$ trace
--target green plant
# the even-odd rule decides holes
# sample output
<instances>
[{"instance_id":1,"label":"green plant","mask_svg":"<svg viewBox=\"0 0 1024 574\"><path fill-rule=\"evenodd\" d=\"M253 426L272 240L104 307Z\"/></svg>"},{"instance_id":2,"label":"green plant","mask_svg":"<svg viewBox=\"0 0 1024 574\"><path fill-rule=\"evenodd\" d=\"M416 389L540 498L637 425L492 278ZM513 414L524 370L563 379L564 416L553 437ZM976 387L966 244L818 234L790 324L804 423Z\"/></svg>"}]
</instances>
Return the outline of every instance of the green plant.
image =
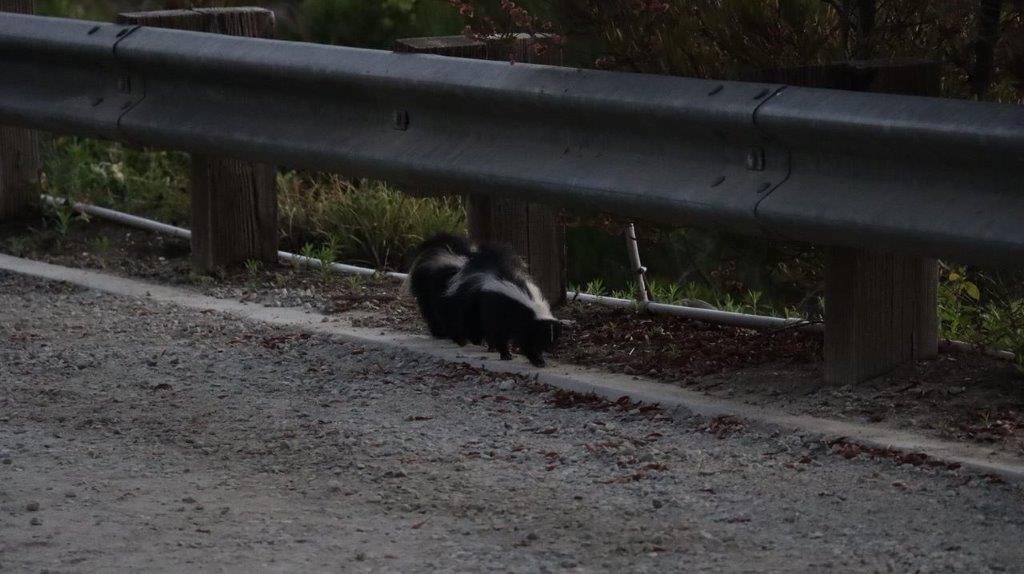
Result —
<instances>
[{"instance_id":1,"label":"green plant","mask_svg":"<svg viewBox=\"0 0 1024 574\"><path fill-rule=\"evenodd\" d=\"M216 284L217 280L214 276L200 273L190 270L186 278L186 283L197 286L208 286Z\"/></svg>"},{"instance_id":2,"label":"green plant","mask_svg":"<svg viewBox=\"0 0 1024 574\"><path fill-rule=\"evenodd\" d=\"M70 200L65 200L53 204L49 204L49 208L46 212L47 219L60 240L66 239L73 225L76 220L88 221L88 217L75 211Z\"/></svg>"},{"instance_id":3,"label":"green plant","mask_svg":"<svg viewBox=\"0 0 1024 574\"><path fill-rule=\"evenodd\" d=\"M249 259L244 264L246 272L250 277L258 277L261 273L263 269L263 262L259 260L253 259Z\"/></svg>"},{"instance_id":4,"label":"green plant","mask_svg":"<svg viewBox=\"0 0 1024 574\"><path fill-rule=\"evenodd\" d=\"M729 312L741 313L746 311L745 310L741 303L736 302L731 293L725 293L718 298L715 305L718 309Z\"/></svg>"},{"instance_id":5,"label":"green plant","mask_svg":"<svg viewBox=\"0 0 1024 574\"><path fill-rule=\"evenodd\" d=\"M271 278L271 284L276 288L282 288L286 286L289 281L287 276L281 273L274 273Z\"/></svg>"},{"instance_id":6,"label":"green plant","mask_svg":"<svg viewBox=\"0 0 1024 574\"><path fill-rule=\"evenodd\" d=\"M594 279L586 284L583 290L585 293L596 296L604 296L608 293L602 279Z\"/></svg>"},{"instance_id":7,"label":"green plant","mask_svg":"<svg viewBox=\"0 0 1024 574\"><path fill-rule=\"evenodd\" d=\"M938 295L942 337L1014 352L1017 369L1024 375L1024 296L1013 286L1012 282L959 266L942 265Z\"/></svg>"},{"instance_id":8,"label":"green plant","mask_svg":"<svg viewBox=\"0 0 1024 574\"><path fill-rule=\"evenodd\" d=\"M420 198L409 197L382 183L367 181L352 182L336 175L289 173L279 176L279 217L283 245L297 248L310 244L329 244L334 259L371 266L380 269L404 267L408 262L406 257L423 238L441 231L460 234L465 232L465 216L459 201L454 199Z\"/></svg>"},{"instance_id":9,"label":"green plant","mask_svg":"<svg viewBox=\"0 0 1024 574\"><path fill-rule=\"evenodd\" d=\"M679 304L684 298L682 295L682 289L678 283L666 281L658 279L652 279L649 283L649 291L653 300L660 303L673 304Z\"/></svg>"},{"instance_id":10,"label":"green plant","mask_svg":"<svg viewBox=\"0 0 1024 574\"><path fill-rule=\"evenodd\" d=\"M636 291L628 289L622 289L618 290L611 290L610 296L614 298L625 299L634 299Z\"/></svg>"},{"instance_id":11,"label":"green plant","mask_svg":"<svg viewBox=\"0 0 1024 574\"><path fill-rule=\"evenodd\" d=\"M337 258L379 269L390 269L404 267L413 248L425 238L439 232L465 234L465 214L458 199L440 198L413 198L383 183L363 180L353 183L336 176L309 180L313 188L328 188L325 194L331 197L319 210L319 216L312 227L321 240L334 246Z\"/></svg>"},{"instance_id":12,"label":"green plant","mask_svg":"<svg viewBox=\"0 0 1024 574\"><path fill-rule=\"evenodd\" d=\"M335 238L331 238L330 243L321 245L315 252L317 257L321 262L319 269L320 278L324 283L331 281L335 276L332 266L335 261L336 243Z\"/></svg>"},{"instance_id":13,"label":"green plant","mask_svg":"<svg viewBox=\"0 0 1024 574\"><path fill-rule=\"evenodd\" d=\"M358 294L363 292L365 288L367 280L366 276L351 274L344 277L344 284L347 290Z\"/></svg>"},{"instance_id":14,"label":"green plant","mask_svg":"<svg viewBox=\"0 0 1024 574\"><path fill-rule=\"evenodd\" d=\"M760 312L761 308L762 293L760 291L752 290L748 290L746 296L744 303L745 307L749 309L751 313L756 314Z\"/></svg>"},{"instance_id":15,"label":"green plant","mask_svg":"<svg viewBox=\"0 0 1024 574\"><path fill-rule=\"evenodd\" d=\"M938 294L938 311L944 337L952 339L974 342L979 342L981 329L977 312L982 294L977 284L969 280L965 268L961 267L944 267L943 272L943 279L940 283Z\"/></svg>"},{"instance_id":16,"label":"green plant","mask_svg":"<svg viewBox=\"0 0 1024 574\"><path fill-rule=\"evenodd\" d=\"M101 267L108 268L107 257L112 248L112 244L108 236L102 235L93 238L89 242L90 249L97 258Z\"/></svg>"},{"instance_id":17,"label":"green plant","mask_svg":"<svg viewBox=\"0 0 1024 574\"><path fill-rule=\"evenodd\" d=\"M307 243L301 247L300 254L301 256L308 260L313 260L320 259L317 257L318 253L318 248L316 244L312 243ZM307 263L312 263L311 261L307 261Z\"/></svg>"},{"instance_id":18,"label":"green plant","mask_svg":"<svg viewBox=\"0 0 1024 574\"><path fill-rule=\"evenodd\" d=\"M1024 376L1024 300L1020 299L1012 301L1003 301L998 303L986 305L981 313L981 321L982 331L991 346L1014 353L1015 357L1015 364L1020 374Z\"/></svg>"},{"instance_id":19,"label":"green plant","mask_svg":"<svg viewBox=\"0 0 1024 574\"><path fill-rule=\"evenodd\" d=\"M43 191L51 195L69 198L152 218L176 225L184 225L189 223L189 193L188 156L182 153L131 149L119 144L74 137L56 137L45 141L43 149L44 171Z\"/></svg>"},{"instance_id":20,"label":"green plant","mask_svg":"<svg viewBox=\"0 0 1024 574\"><path fill-rule=\"evenodd\" d=\"M258 288L264 267L263 262L257 259L250 259L245 261L244 266L246 277L246 284L248 288L253 289Z\"/></svg>"},{"instance_id":21,"label":"green plant","mask_svg":"<svg viewBox=\"0 0 1024 574\"><path fill-rule=\"evenodd\" d=\"M10 254L16 257L25 257L31 254L37 246L37 238L34 234L29 236L19 236L7 238L6 247Z\"/></svg>"},{"instance_id":22,"label":"green plant","mask_svg":"<svg viewBox=\"0 0 1024 574\"><path fill-rule=\"evenodd\" d=\"M109 253L112 248L112 244L109 237L105 236L99 236L92 239L89 243L91 249L98 254L103 255Z\"/></svg>"}]
</instances>

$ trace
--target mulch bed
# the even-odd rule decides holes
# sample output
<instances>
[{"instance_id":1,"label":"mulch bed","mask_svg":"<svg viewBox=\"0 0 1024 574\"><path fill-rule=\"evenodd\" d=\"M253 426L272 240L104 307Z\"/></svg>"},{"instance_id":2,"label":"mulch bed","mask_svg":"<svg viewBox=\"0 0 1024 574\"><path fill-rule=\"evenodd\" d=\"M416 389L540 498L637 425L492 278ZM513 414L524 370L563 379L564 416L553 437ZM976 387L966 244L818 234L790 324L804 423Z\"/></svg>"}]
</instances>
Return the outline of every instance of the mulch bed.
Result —
<instances>
[{"instance_id":1,"label":"mulch bed","mask_svg":"<svg viewBox=\"0 0 1024 574\"><path fill-rule=\"evenodd\" d=\"M561 346L552 356L567 362L599 366L610 371L655 378L677 380L733 371L768 364L790 365L815 363L821 359L821 337L789 328L771 333L709 324L677 317L652 315L634 311L609 309L589 304L573 303L560 313L574 322Z\"/></svg>"}]
</instances>

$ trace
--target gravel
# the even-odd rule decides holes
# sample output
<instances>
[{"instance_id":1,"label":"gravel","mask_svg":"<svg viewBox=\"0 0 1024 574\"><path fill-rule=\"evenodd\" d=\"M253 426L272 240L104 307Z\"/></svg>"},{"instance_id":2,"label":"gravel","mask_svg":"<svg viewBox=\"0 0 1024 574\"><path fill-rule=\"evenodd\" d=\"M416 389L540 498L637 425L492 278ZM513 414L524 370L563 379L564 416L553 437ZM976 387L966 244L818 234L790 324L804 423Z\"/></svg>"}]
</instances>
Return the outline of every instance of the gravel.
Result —
<instances>
[{"instance_id":1,"label":"gravel","mask_svg":"<svg viewBox=\"0 0 1024 574\"><path fill-rule=\"evenodd\" d=\"M571 398L524 379L261 325L0 273L0 457L11 462L0 467L0 557L5 571L402 571L654 571L677 570L741 572L764 571L1013 571L1023 559L1020 487L942 467L917 466L860 455L849 458L806 438L724 419L711 421L636 404Z\"/></svg>"},{"instance_id":2,"label":"gravel","mask_svg":"<svg viewBox=\"0 0 1024 574\"><path fill-rule=\"evenodd\" d=\"M822 384L821 338L793 330L767 333L711 325L670 316L646 314L576 303L556 311L573 326L565 331L562 344L552 354L553 360L658 380L716 397L789 413L906 430L926 437L993 448L1001 459L1024 462L1024 388L1021 375L1011 363L972 353L941 354L937 359L906 365L885 376L854 386L836 387ZM401 285L388 279L323 274L318 271L288 266L269 266L210 277L197 276L190 267L188 242L95 220L88 225L74 225L66 237L18 224L0 225L0 249L71 267L99 268L107 272L186 288L211 296L254 303L268 307L290 307L323 314L324 323L342 317L354 326L420 333L426 332L412 299L401 295ZM85 356L76 368L88 369L93 359ZM147 366L156 367L161 357L154 355ZM0 465L8 462L0 452Z\"/></svg>"}]
</instances>

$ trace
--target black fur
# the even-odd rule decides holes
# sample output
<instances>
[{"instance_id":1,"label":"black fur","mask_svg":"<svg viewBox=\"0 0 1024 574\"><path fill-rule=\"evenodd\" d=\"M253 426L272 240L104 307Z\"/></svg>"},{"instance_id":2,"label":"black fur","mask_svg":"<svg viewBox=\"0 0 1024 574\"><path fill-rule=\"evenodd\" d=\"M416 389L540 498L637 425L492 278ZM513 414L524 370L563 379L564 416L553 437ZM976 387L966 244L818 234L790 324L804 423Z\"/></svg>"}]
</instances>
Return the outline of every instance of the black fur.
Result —
<instances>
[{"instance_id":1,"label":"black fur","mask_svg":"<svg viewBox=\"0 0 1024 574\"><path fill-rule=\"evenodd\" d=\"M499 352L503 360L511 360L510 343L515 343L531 363L538 367L546 365L543 355L556 345L561 335L561 323L555 319L538 319L533 310L502 294L483 291L479 295L479 327L490 350Z\"/></svg>"},{"instance_id":2,"label":"black fur","mask_svg":"<svg viewBox=\"0 0 1024 574\"><path fill-rule=\"evenodd\" d=\"M543 354L553 348L560 336L561 324L553 318L539 317L533 307L506 293L482 288L487 281L505 281L529 300L533 298L528 286L532 281L523 262L509 247L502 245L484 245L470 256L459 277L454 280L458 282L450 297L449 304L453 314L453 340L463 345L467 341L476 344L486 342L490 350L499 352L504 360L511 359L510 344L514 343L535 366L545 365ZM547 303L541 299L540 304L546 307Z\"/></svg>"},{"instance_id":3,"label":"black fur","mask_svg":"<svg viewBox=\"0 0 1024 574\"><path fill-rule=\"evenodd\" d=\"M451 280L463 265L445 261L459 257L468 258L472 252L472 246L466 239L448 234L439 234L423 242L419 247L409 275L409 289L416 299L422 315L432 336L439 338L449 337L450 313L446 312L447 299L445 293Z\"/></svg>"},{"instance_id":4,"label":"black fur","mask_svg":"<svg viewBox=\"0 0 1024 574\"><path fill-rule=\"evenodd\" d=\"M561 323L552 318L538 316L537 309L547 309L547 303L542 300L533 305L527 301L534 301L530 286L532 282L524 263L509 247L502 245L486 245L474 250L465 239L447 235L438 235L424 242L420 247L410 275L410 290L415 295L424 318L432 335L439 338L449 338L460 345L488 343L490 350L499 352L504 360L511 359L511 344L515 344L535 366L545 365L543 354L553 348L561 335ZM452 254L466 259L463 265L451 264ZM495 289L496 282L505 282L501 288Z\"/></svg>"}]
</instances>

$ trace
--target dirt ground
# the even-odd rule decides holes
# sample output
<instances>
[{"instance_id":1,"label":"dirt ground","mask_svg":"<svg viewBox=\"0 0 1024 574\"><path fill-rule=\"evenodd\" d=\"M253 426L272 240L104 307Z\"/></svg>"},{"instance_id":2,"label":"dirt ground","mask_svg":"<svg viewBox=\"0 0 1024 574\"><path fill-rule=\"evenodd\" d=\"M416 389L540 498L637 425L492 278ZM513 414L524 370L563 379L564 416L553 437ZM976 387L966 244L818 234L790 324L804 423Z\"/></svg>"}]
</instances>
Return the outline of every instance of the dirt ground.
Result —
<instances>
[{"instance_id":1,"label":"dirt ground","mask_svg":"<svg viewBox=\"0 0 1024 574\"><path fill-rule=\"evenodd\" d=\"M0 572L363 571L650 572L672 570L731 572L855 571L982 572L1016 571L1024 558L1022 488L950 468L852 456L813 439L744 425L742 421L691 417L642 405L597 401L545 388L521 377L497 376L462 366L334 341L323 337L0 273Z\"/></svg>"},{"instance_id":2,"label":"dirt ground","mask_svg":"<svg viewBox=\"0 0 1024 574\"><path fill-rule=\"evenodd\" d=\"M1024 378L1007 362L969 353L943 354L937 360L921 362L865 384L838 388L821 385L821 337L792 330L766 333L573 303L557 313L575 324L554 356L557 360L651 378L725 398L786 411L916 431L932 437L987 445L1003 456L1024 457ZM357 325L420 332L425 330L412 301L402 295L399 283L385 278L342 277L286 266L237 272L223 277L198 277L190 271L187 242L97 221L77 226L65 237L17 226L0 227L0 251L71 266L96 268L127 276L190 287L213 296L258 302L268 306L297 306L331 315L348 314Z\"/></svg>"}]
</instances>

